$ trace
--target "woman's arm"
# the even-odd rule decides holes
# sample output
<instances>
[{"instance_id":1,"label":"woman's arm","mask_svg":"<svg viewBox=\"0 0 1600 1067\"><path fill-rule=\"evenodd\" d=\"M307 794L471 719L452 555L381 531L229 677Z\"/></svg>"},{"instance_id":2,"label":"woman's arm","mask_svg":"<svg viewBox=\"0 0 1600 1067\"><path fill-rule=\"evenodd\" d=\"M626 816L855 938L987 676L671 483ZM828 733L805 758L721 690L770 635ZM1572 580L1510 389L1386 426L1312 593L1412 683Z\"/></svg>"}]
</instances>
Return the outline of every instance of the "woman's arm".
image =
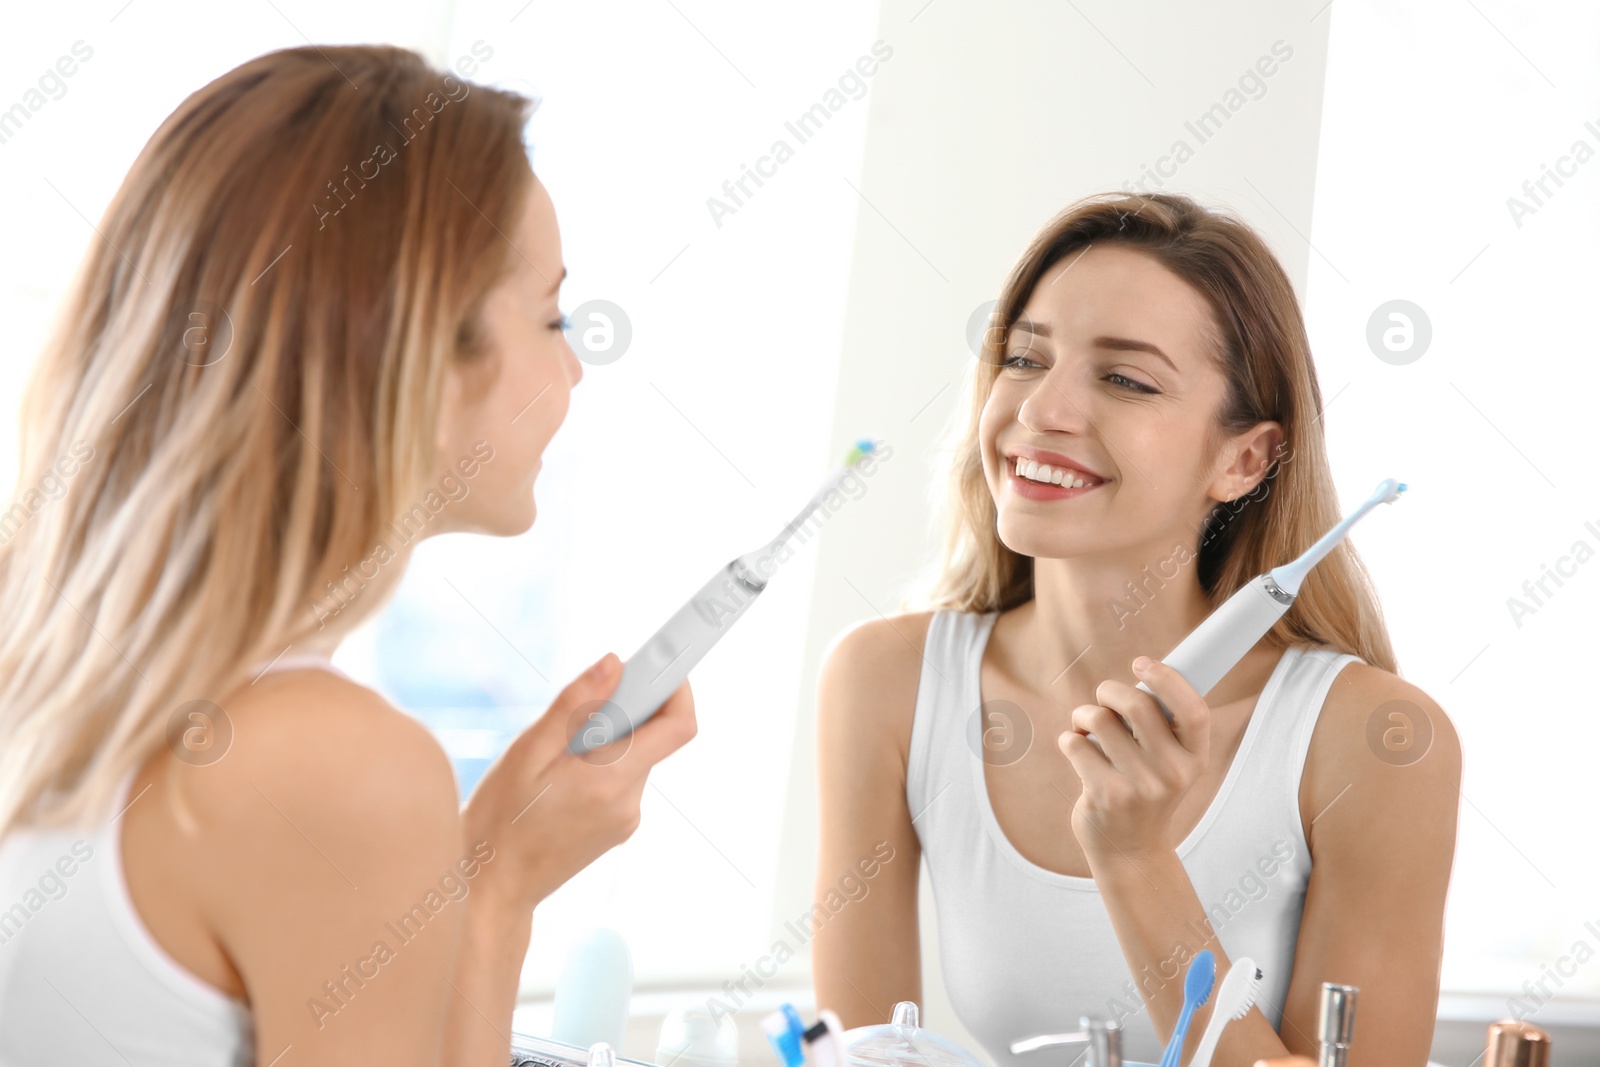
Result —
<instances>
[{"instance_id":1,"label":"woman's arm","mask_svg":"<svg viewBox=\"0 0 1600 1067\"><path fill-rule=\"evenodd\" d=\"M1435 1018L1444 895L1453 851L1460 766L1459 746L1449 721L1425 694L1388 673L1352 663L1337 678L1320 715L1302 781L1301 808L1315 798L1310 824L1313 865L1282 1025L1275 1034L1258 1008L1225 1028L1214 1058L1215 1067L1248 1067L1261 1058L1317 1053L1315 1030L1323 980L1361 987L1358 1034L1347 1061L1354 1067L1426 1063ZM1194 931L1211 929L1191 883L1164 831L1172 810L1208 760L1209 709L1182 677L1158 662L1145 680L1177 717L1169 729L1148 696L1118 681L1104 682L1097 695L1111 705L1075 709L1074 727L1094 732L1106 748L1102 756L1078 733L1063 734L1062 746L1086 783L1073 819L1122 947L1158 1033L1171 1034L1183 1004L1183 973L1198 950L1208 949L1216 956L1218 985L1231 964L1215 935L1202 939ZM1380 707L1414 710L1431 725L1432 751L1406 767L1368 748L1368 722ZM1196 1011L1185 1051L1196 1045L1215 1003ZM1338 822L1332 813L1355 798ZM1131 733L1111 711L1126 717Z\"/></svg>"},{"instance_id":2,"label":"woman's arm","mask_svg":"<svg viewBox=\"0 0 1600 1067\"><path fill-rule=\"evenodd\" d=\"M485 842L497 858L481 875L465 919L464 940L449 987L449 1016L445 1042L450 1066L502 1067L508 1058L511 1020L535 906L589 863L630 836L639 824L641 797L650 768L696 735L691 686L685 681L653 717L632 733L579 758L565 751L571 735L616 691L622 661L610 654L568 686L540 719L517 737L483 775L461 815L467 842Z\"/></svg>"},{"instance_id":3,"label":"woman's arm","mask_svg":"<svg viewBox=\"0 0 1600 1067\"><path fill-rule=\"evenodd\" d=\"M1348 1057L1349 1067L1421 1067L1427 1061L1435 1028L1442 954L1444 906L1454 857L1462 766L1460 741L1448 717L1423 691L1385 671L1358 663L1347 666L1335 681L1313 737L1301 789L1301 806L1313 860L1282 1029L1289 1050L1314 1057L1321 982L1330 981L1359 987L1356 1026Z\"/></svg>"},{"instance_id":4,"label":"woman's arm","mask_svg":"<svg viewBox=\"0 0 1600 1067\"><path fill-rule=\"evenodd\" d=\"M818 684L819 846L815 902L825 902L847 876L865 882L867 892L827 918L812 938L812 969L818 1007L832 1009L846 1027L887 1022L896 1001L921 1001L920 951L917 905L921 850L906 802L906 772L911 726L928 618L926 614L868 621L839 638L825 657ZM870 880L861 879L863 861L877 867Z\"/></svg>"},{"instance_id":5,"label":"woman's arm","mask_svg":"<svg viewBox=\"0 0 1600 1067\"><path fill-rule=\"evenodd\" d=\"M1140 657L1134 671L1175 715L1169 726L1153 697L1119 680L1107 679L1096 690L1097 705L1082 705L1072 710L1072 729L1061 734L1057 742L1084 784L1072 814L1073 831L1085 853L1127 963L1158 1035L1172 1035L1185 1002L1185 978L1189 964L1202 949L1214 954L1218 986L1231 966L1177 852L1171 829L1179 803L1209 765L1211 709L1183 676L1166 664ZM1286 1049L1258 1009L1228 1026L1213 1058L1216 1067L1236 1067L1262 1057L1283 1055ZM1199 1041L1215 1005L1214 996L1193 1015L1180 1061L1184 1063ZM1093 732L1100 748L1086 739Z\"/></svg>"}]
</instances>

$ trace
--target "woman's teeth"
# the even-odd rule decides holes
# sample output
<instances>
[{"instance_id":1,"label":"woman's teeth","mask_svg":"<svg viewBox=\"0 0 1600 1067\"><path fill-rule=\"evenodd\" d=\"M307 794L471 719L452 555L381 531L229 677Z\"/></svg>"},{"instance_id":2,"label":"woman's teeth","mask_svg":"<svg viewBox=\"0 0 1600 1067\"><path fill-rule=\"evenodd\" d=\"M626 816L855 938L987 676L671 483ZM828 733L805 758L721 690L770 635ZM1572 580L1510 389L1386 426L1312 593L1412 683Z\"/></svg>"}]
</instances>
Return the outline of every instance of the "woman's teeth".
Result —
<instances>
[{"instance_id":1,"label":"woman's teeth","mask_svg":"<svg viewBox=\"0 0 1600 1067\"><path fill-rule=\"evenodd\" d=\"M1014 469L1017 476L1040 483L1057 485L1067 488L1073 488L1100 483L1076 473L1019 457L1014 457Z\"/></svg>"}]
</instances>

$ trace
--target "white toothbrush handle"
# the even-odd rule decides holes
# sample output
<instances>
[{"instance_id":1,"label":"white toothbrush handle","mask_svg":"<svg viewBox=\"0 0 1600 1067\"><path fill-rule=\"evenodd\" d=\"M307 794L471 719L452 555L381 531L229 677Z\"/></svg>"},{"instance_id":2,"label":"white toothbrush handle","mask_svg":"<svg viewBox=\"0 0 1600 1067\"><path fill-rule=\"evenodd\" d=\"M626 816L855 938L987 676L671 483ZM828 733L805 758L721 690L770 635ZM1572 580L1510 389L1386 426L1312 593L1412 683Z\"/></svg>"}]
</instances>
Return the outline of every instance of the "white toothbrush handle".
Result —
<instances>
[{"instance_id":1,"label":"white toothbrush handle","mask_svg":"<svg viewBox=\"0 0 1600 1067\"><path fill-rule=\"evenodd\" d=\"M1194 1055L1188 1067L1209 1067L1222 1032L1231 1019L1223 1014L1220 1003L1213 1012Z\"/></svg>"},{"instance_id":2,"label":"white toothbrush handle","mask_svg":"<svg viewBox=\"0 0 1600 1067\"><path fill-rule=\"evenodd\" d=\"M695 595L676 611L658 631L625 661L616 691L597 714L599 720L576 732L567 749L577 755L627 735L652 716L685 679L688 674L761 592L738 579L738 559L715 573Z\"/></svg>"},{"instance_id":3,"label":"white toothbrush handle","mask_svg":"<svg viewBox=\"0 0 1600 1067\"><path fill-rule=\"evenodd\" d=\"M1176 669L1203 698L1255 645L1292 605L1292 597L1285 603L1274 597L1268 588L1276 588L1267 575L1261 575L1246 583L1208 617L1162 660ZM1141 681L1136 687L1148 693L1153 691ZM1162 710L1172 722L1171 712L1162 704Z\"/></svg>"}]
</instances>

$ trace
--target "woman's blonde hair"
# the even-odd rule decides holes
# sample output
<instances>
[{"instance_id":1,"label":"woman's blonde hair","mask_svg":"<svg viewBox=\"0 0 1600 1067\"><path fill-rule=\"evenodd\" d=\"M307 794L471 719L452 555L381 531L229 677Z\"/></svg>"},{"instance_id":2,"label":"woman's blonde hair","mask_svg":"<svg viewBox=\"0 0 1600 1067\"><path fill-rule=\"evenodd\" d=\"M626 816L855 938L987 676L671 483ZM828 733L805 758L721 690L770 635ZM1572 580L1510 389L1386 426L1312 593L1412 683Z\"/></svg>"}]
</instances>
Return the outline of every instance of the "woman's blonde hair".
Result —
<instances>
[{"instance_id":1,"label":"woman's blonde hair","mask_svg":"<svg viewBox=\"0 0 1600 1067\"><path fill-rule=\"evenodd\" d=\"M944 550L924 601L928 608L983 612L1008 610L1033 598L1033 560L1006 547L997 536L997 512L982 466L977 429L1013 325L1046 270L1093 244L1114 244L1144 252L1198 291L1212 309L1220 349L1212 355L1227 384L1227 394L1205 445L1210 455L1230 436L1269 419L1280 423L1285 435L1261 483L1245 497L1215 507L1197 534L1197 577L1213 609L1250 579L1299 555L1341 519L1321 425L1322 401L1299 304L1287 275L1263 240L1244 222L1178 194L1097 194L1068 206L1037 233L1004 283L973 370L969 415L952 449ZM1324 643L1388 671L1396 671L1394 656L1375 591L1353 547L1345 540L1310 572L1294 605L1267 635L1268 644Z\"/></svg>"},{"instance_id":2,"label":"woman's blonde hair","mask_svg":"<svg viewBox=\"0 0 1600 1067\"><path fill-rule=\"evenodd\" d=\"M0 836L20 824L66 825L106 811L119 780L183 730L187 702L222 700L264 663L313 633L347 632L392 595L413 545L384 553L434 475L438 401L447 361L486 359L478 313L512 260L508 243L534 181L522 135L536 102L517 94L469 84L399 47L286 48L243 63L187 98L147 142L108 208L30 381L24 403L19 488L0 530ZM61 495L33 489L65 480Z\"/></svg>"}]
</instances>

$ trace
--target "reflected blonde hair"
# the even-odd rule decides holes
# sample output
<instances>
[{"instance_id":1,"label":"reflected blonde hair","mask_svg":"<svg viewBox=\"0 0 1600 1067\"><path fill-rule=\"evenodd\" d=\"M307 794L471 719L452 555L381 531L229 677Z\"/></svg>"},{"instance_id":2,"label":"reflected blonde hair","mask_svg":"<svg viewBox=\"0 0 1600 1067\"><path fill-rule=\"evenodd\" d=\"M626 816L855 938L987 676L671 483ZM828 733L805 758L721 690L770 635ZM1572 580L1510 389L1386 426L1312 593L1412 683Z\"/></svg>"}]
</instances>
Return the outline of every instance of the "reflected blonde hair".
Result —
<instances>
[{"instance_id":1,"label":"reflected blonde hair","mask_svg":"<svg viewBox=\"0 0 1600 1067\"><path fill-rule=\"evenodd\" d=\"M508 241L534 181L522 136L536 100L460 80L399 47L286 48L249 60L188 97L149 139L110 203L25 395L18 493L0 531L0 723L0 837L17 825L65 825L107 812L117 783L173 737L174 712L192 699L222 700L266 662L313 633L348 632L393 594L411 550L406 544L330 623L315 607L416 503L434 474L438 402L447 362L486 359L478 313L511 262ZM60 499L44 500L29 486L74 468Z\"/></svg>"},{"instance_id":2,"label":"reflected blonde hair","mask_svg":"<svg viewBox=\"0 0 1600 1067\"><path fill-rule=\"evenodd\" d=\"M1196 532L1197 576L1211 607L1217 607L1248 580L1301 554L1341 519L1320 419L1322 402L1300 307L1288 277L1264 241L1245 222L1179 194L1098 194L1069 205L1038 232L1005 280L973 370L970 410L950 452L943 551L921 603L928 608L976 612L1007 611L1033 598L1033 560L1006 547L996 534L997 512L982 466L977 429L1013 325L1046 270L1092 244L1114 244L1146 253L1201 294L1212 309L1218 350L1211 355L1227 383L1226 397L1205 446L1211 455L1228 437L1269 419L1282 425L1285 435L1260 484L1237 502L1219 503ZM1294 605L1264 638L1270 645L1325 644L1393 673L1397 667L1375 589L1348 539L1309 573Z\"/></svg>"}]
</instances>

